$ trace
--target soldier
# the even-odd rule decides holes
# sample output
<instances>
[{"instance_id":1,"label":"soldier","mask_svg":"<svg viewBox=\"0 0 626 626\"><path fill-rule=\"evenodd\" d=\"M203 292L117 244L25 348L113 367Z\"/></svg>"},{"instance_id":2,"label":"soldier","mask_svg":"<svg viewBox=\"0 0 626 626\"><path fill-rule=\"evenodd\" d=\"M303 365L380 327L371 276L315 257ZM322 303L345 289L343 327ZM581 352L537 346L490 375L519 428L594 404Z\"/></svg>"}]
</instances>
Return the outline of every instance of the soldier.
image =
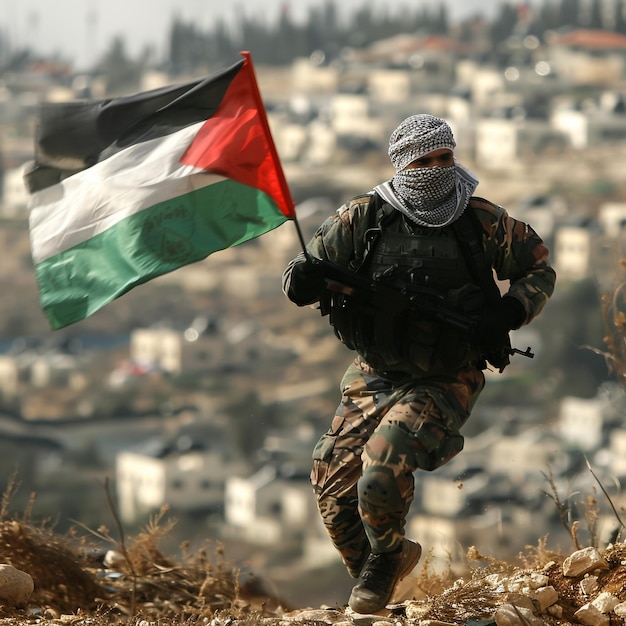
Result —
<instances>
[{"instance_id":1,"label":"soldier","mask_svg":"<svg viewBox=\"0 0 626 626\"><path fill-rule=\"evenodd\" d=\"M464 439L460 432L485 384L483 370L491 364L502 371L511 353L509 332L535 319L554 290L555 278L544 243L531 227L509 216L503 207L473 195L479 181L454 158L455 141L448 123L431 115L421 114L406 118L391 135L388 152L396 173L390 180L347 202L322 224L304 251L290 262L283 275L283 291L298 306L318 303L341 341L357 353L341 382L341 401L331 425L314 449L311 479L322 520L350 575L358 580L349 598L349 607L357 613L375 613L386 606L397 583L415 567L421 555L421 546L404 537L405 519L414 495L414 471L433 471L462 451ZM509 284L502 297L493 273Z\"/></svg>"}]
</instances>

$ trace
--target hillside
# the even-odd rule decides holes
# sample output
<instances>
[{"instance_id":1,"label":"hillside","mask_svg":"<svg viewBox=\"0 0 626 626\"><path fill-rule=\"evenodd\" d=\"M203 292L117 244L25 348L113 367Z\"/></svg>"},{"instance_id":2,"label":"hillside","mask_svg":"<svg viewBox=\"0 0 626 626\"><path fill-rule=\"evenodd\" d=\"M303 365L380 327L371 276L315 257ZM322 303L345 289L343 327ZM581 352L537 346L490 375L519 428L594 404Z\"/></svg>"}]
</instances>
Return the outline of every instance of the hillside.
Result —
<instances>
[{"instance_id":1,"label":"hillside","mask_svg":"<svg viewBox=\"0 0 626 626\"><path fill-rule=\"evenodd\" d=\"M462 578L430 575L428 554L409 578L404 580L389 609L376 616L357 616L344 607L287 607L261 587L253 575L243 580L236 563L231 563L219 545L209 545L200 553L188 554L182 546L182 556L177 560L160 553L159 544L172 527L156 517L145 531L128 539L115 540L109 529L78 529L63 538L46 526L31 523L27 517L9 519L3 502L0 526L0 564L0 593L0 625L37 624L72 624L97 626L131 624L144 626L178 624L208 624L212 626L309 624L359 624L440 626L444 624L518 625L582 623L601 626L623 622L626 615L626 543L616 543L601 549L578 546L577 523L571 527L575 550L569 555L550 553L542 541L521 555L517 564L499 562L470 548L467 554L468 572ZM32 593L12 584L12 567L31 576L34 586Z\"/></svg>"}]
</instances>

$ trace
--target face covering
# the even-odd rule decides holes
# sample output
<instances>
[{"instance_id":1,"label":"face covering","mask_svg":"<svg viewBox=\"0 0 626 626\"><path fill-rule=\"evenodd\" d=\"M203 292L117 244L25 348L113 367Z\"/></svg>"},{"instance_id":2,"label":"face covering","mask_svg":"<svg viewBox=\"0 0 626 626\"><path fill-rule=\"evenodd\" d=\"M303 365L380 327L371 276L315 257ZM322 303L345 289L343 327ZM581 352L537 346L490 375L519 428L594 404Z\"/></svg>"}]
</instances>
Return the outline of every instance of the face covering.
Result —
<instances>
[{"instance_id":1,"label":"face covering","mask_svg":"<svg viewBox=\"0 0 626 626\"><path fill-rule=\"evenodd\" d=\"M431 152L442 149L454 150L456 144L450 127L444 120L427 114L417 114L409 117L402 122L391 135L389 145L389 156L397 174L389 181L375 188L384 199L418 225L429 227L440 227L449 224L461 215L478 183L473 174L457 163L452 166L406 169L407 165Z\"/></svg>"},{"instance_id":2,"label":"face covering","mask_svg":"<svg viewBox=\"0 0 626 626\"><path fill-rule=\"evenodd\" d=\"M413 210L418 213L435 213L445 215L450 214L450 207L445 208L446 204L455 204L455 187L456 169L455 165L443 167L439 166L424 168L419 168L402 170L393 177L393 186L397 193L404 202L408 210Z\"/></svg>"},{"instance_id":3,"label":"face covering","mask_svg":"<svg viewBox=\"0 0 626 626\"><path fill-rule=\"evenodd\" d=\"M415 205L410 204L411 196L415 194L417 188L423 191L426 186L423 181L431 179L428 174L417 175L413 174L409 175L409 185L399 191L395 186L399 183L400 189L406 181L403 175L397 182L395 177L373 188L386 202L405 215L412 221L422 227L441 227L446 226L456 220L465 210L479 182L477 178L461 164L457 163L453 166L436 168L425 168L418 171L425 172L434 169L447 171L452 168L454 175L453 190L449 198L445 194L446 182L439 185L435 184L432 188L438 188L428 200L428 195L413 198ZM420 179L418 186L410 185L414 178ZM441 203L437 203L434 199L440 193L442 199ZM448 177L450 173L445 173L443 179ZM401 171L404 175L409 171ZM405 197L399 194L403 193Z\"/></svg>"}]
</instances>

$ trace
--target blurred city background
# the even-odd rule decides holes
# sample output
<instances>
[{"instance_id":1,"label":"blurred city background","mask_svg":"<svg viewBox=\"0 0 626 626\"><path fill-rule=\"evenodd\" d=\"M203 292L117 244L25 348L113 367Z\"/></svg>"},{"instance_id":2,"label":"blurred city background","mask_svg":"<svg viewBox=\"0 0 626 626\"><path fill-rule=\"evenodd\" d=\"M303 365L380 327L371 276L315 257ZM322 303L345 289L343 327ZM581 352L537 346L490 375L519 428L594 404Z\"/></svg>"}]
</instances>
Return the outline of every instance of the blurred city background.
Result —
<instances>
[{"instance_id":1,"label":"blurred city background","mask_svg":"<svg viewBox=\"0 0 626 626\"><path fill-rule=\"evenodd\" d=\"M39 307L28 237L28 199L21 176L31 158L38 103L83 98L112 98L202 76L237 62L240 50L250 50L273 134L306 239L343 202L393 175L386 152L389 133L407 116L422 111L447 118L456 134L458 158L482 181L477 192L533 226L547 242L558 274L557 291L534 325L513 333L513 345L536 352L532 360L515 355L505 373L487 372L488 385L466 429L466 450L447 466L430 475L419 475L407 531L442 563L461 567L468 546L503 560L546 537L550 548L571 548L570 524L580 519L582 536L589 507L598 506L601 515L588 535L607 542L618 529L626 469L625 394L606 342L606 308L621 289L626 217L626 0L550 0L532 2L473 3L419 3L393 11L375 4L307 3L297 20L286 6L262 12L242 0L240 17L195 19L189 10L171 13L161 39L140 48L120 34L104 42L99 24L132 16L80 4L81 35L95 44L83 56L37 45L46 26L34 3L15 6L0 30L0 381L0 485L16 484L11 510L31 509L63 533L77 522L85 527L116 526L105 484L127 532L136 534L166 503L177 524L168 539L174 552L183 540L198 548L208 539L224 543L226 555L276 586L292 604L344 603L351 583L318 520L308 479L312 447L328 426L339 399L338 382L351 357L316 310L292 306L280 291L280 275L300 247L293 223L137 288L81 323L52 333Z\"/></svg>"}]
</instances>

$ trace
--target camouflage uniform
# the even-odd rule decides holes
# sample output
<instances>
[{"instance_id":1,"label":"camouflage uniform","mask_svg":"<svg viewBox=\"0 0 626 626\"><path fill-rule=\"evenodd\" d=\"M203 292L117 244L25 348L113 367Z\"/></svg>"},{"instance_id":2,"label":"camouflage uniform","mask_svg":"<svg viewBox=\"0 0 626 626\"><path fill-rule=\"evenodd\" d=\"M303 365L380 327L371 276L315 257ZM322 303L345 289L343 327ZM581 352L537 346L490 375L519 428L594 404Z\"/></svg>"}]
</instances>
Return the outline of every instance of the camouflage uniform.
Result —
<instances>
[{"instance_id":1,"label":"camouflage uniform","mask_svg":"<svg viewBox=\"0 0 626 626\"><path fill-rule=\"evenodd\" d=\"M463 449L463 436L459 433L484 387L483 362L474 355L451 371L423 372L393 368L390 373L379 367L377 371L358 354L341 381L342 400L328 432L319 441L314 451L311 478L324 524L351 575L356 578L369 551L384 552L393 550L402 541L406 516L414 494L413 473L418 469L431 471L446 463ZM480 223L485 256L499 279L509 281L508 294L523 304L527 324L538 315L553 291L556 276L548 261L548 252L538 235L527 225L510 217L504 209L480 198L472 198L468 210L474 211ZM353 198L323 223L307 246L311 255L353 270L359 267L367 251L367 232L371 227L371 195ZM284 272L284 291L288 292L292 266L304 259L302 254L293 260Z\"/></svg>"}]
</instances>

